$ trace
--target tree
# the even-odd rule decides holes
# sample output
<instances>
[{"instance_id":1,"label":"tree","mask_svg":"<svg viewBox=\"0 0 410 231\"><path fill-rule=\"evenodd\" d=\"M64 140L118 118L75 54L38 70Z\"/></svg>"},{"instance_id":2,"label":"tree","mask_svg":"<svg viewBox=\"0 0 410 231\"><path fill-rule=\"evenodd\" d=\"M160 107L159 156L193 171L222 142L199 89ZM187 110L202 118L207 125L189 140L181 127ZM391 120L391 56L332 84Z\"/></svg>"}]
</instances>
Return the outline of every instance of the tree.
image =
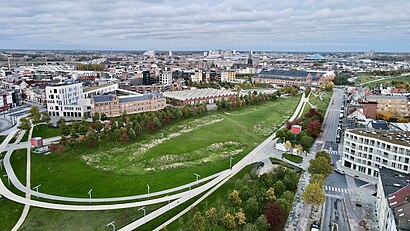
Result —
<instances>
[{"instance_id":1,"label":"tree","mask_svg":"<svg viewBox=\"0 0 410 231\"><path fill-rule=\"evenodd\" d=\"M331 158L329 153L325 151L320 151L315 154L315 158L322 157L326 158L328 161L329 163L331 160Z\"/></svg>"},{"instance_id":2,"label":"tree","mask_svg":"<svg viewBox=\"0 0 410 231\"><path fill-rule=\"evenodd\" d=\"M233 205L238 206L243 203L242 202L242 201L239 195L239 192L236 190L234 190L230 193L229 198L230 201Z\"/></svg>"},{"instance_id":3,"label":"tree","mask_svg":"<svg viewBox=\"0 0 410 231\"><path fill-rule=\"evenodd\" d=\"M194 215L191 221L190 222L190 230L197 231L201 231L205 230L205 219L202 215L200 211L197 211Z\"/></svg>"},{"instance_id":4,"label":"tree","mask_svg":"<svg viewBox=\"0 0 410 231\"><path fill-rule=\"evenodd\" d=\"M325 90L330 91L332 91L334 87L334 83L330 81L331 82L327 82L325 85Z\"/></svg>"},{"instance_id":5,"label":"tree","mask_svg":"<svg viewBox=\"0 0 410 231\"><path fill-rule=\"evenodd\" d=\"M245 202L244 206L244 210L247 215L248 219L248 221L252 222L260 212L260 206L258 202L258 200L253 197L251 197Z\"/></svg>"},{"instance_id":6,"label":"tree","mask_svg":"<svg viewBox=\"0 0 410 231\"><path fill-rule=\"evenodd\" d=\"M303 135L300 140L300 145L302 145L303 149L303 150L308 151L309 151L312 146L314 142L314 139L308 135Z\"/></svg>"},{"instance_id":7,"label":"tree","mask_svg":"<svg viewBox=\"0 0 410 231\"><path fill-rule=\"evenodd\" d=\"M94 123L100 120L100 116L99 113L94 113L93 118L92 116L92 120Z\"/></svg>"},{"instance_id":8,"label":"tree","mask_svg":"<svg viewBox=\"0 0 410 231\"><path fill-rule=\"evenodd\" d=\"M320 157L310 160L310 165L308 169L308 172L312 174L322 174L325 176L327 176L331 174L333 170L330 164L329 163L328 159L325 159L327 158L320 156L322 157Z\"/></svg>"},{"instance_id":9,"label":"tree","mask_svg":"<svg viewBox=\"0 0 410 231\"><path fill-rule=\"evenodd\" d=\"M286 150L290 150L292 147L292 145L290 141L288 140L287 140L284 145L284 147Z\"/></svg>"},{"instance_id":10,"label":"tree","mask_svg":"<svg viewBox=\"0 0 410 231\"><path fill-rule=\"evenodd\" d=\"M272 203L270 202L265 205L265 212L264 214L267 221L270 226L271 230L282 230L282 228L284 221L284 215L283 210L279 203Z\"/></svg>"},{"instance_id":11,"label":"tree","mask_svg":"<svg viewBox=\"0 0 410 231\"><path fill-rule=\"evenodd\" d=\"M322 126L321 128L321 122L317 120L312 120L308 122L307 126L307 130L309 134L315 137L318 137L320 134Z\"/></svg>"},{"instance_id":12,"label":"tree","mask_svg":"<svg viewBox=\"0 0 410 231\"><path fill-rule=\"evenodd\" d=\"M273 186L275 192L277 196L281 196L286 189L286 188L282 181L280 180L278 180L278 182L277 180Z\"/></svg>"},{"instance_id":13,"label":"tree","mask_svg":"<svg viewBox=\"0 0 410 231\"><path fill-rule=\"evenodd\" d=\"M238 225L242 225L246 224L246 218L245 214L241 208L239 211L240 212L235 213L235 216L238 220Z\"/></svg>"},{"instance_id":14,"label":"tree","mask_svg":"<svg viewBox=\"0 0 410 231\"><path fill-rule=\"evenodd\" d=\"M20 122L18 126L18 129L29 131L31 128L31 124L30 120L26 117L24 117L20 119Z\"/></svg>"},{"instance_id":15,"label":"tree","mask_svg":"<svg viewBox=\"0 0 410 231\"><path fill-rule=\"evenodd\" d=\"M295 149L297 154L299 155L303 152L303 148L302 145L298 144L296 144L294 148Z\"/></svg>"},{"instance_id":16,"label":"tree","mask_svg":"<svg viewBox=\"0 0 410 231\"><path fill-rule=\"evenodd\" d=\"M128 132L128 136L131 140L135 140L137 136L136 133L133 128L129 128Z\"/></svg>"},{"instance_id":17,"label":"tree","mask_svg":"<svg viewBox=\"0 0 410 231\"><path fill-rule=\"evenodd\" d=\"M222 223L227 229L231 230L235 229L235 228L237 224L235 221L235 217L229 213L227 213L222 219Z\"/></svg>"},{"instance_id":18,"label":"tree","mask_svg":"<svg viewBox=\"0 0 410 231\"><path fill-rule=\"evenodd\" d=\"M41 113L41 122L49 123L51 119L50 114L49 116L48 112L45 111Z\"/></svg>"},{"instance_id":19,"label":"tree","mask_svg":"<svg viewBox=\"0 0 410 231\"><path fill-rule=\"evenodd\" d=\"M308 184L302 194L302 200L306 203L314 206L318 206L324 203L325 197L324 193L323 186L317 183L309 184Z\"/></svg>"},{"instance_id":20,"label":"tree","mask_svg":"<svg viewBox=\"0 0 410 231\"><path fill-rule=\"evenodd\" d=\"M160 129L162 125L160 120L156 117L154 117L153 120L152 119L154 125L156 129Z\"/></svg>"},{"instance_id":21,"label":"tree","mask_svg":"<svg viewBox=\"0 0 410 231\"><path fill-rule=\"evenodd\" d=\"M122 132L119 139L121 140L119 141L121 141L125 143L125 142L129 141L129 137L127 133L126 132Z\"/></svg>"},{"instance_id":22,"label":"tree","mask_svg":"<svg viewBox=\"0 0 410 231\"><path fill-rule=\"evenodd\" d=\"M306 97L308 96L311 91L311 88L312 87L308 86L306 87L304 92Z\"/></svg>"},{"instance_id":23,"label":"tree","mask_svg":"<svg viewBox=\"0 0 410 231\"><path fill-rule=\"evenodd\" d=\"M257 218L257 219L254 223L257 228L259 228L256 230L261 231L265 231L269 229L269 224L265 216L263 215L261 215L261 216Z\"/></svg>"},{"instance_id":24,"label":"tree","mask_svg":"<svg viewBox=\"0 0 410 231\"><path fill-rule=\"evenodd\" d=\"M107 115L105 113L101 113L100 115L100 119L101 121L105 121L107 119Z\"/></svg>"},{"instance_id":25,"label":"tree","mask_svg":"<svg viewBox=\"0 0 410 231\"><path fill-rule=\"evenodd\" d=\"M216 208L212 207L213 208L208 209L205 214L206 218L208 219L211 224L216 224L218 220L217 213L217 212Z\"/></svg>"},{"instance_id":26,"label":"tree","mask_svg":"<svg viewBox=\"0 0 410 231\"><path fill-rule=\"evenodd\" d=\"M276 200L275 192L274 188L270 187L266 192L266 197L268 201L272 202Z\"/></svg>"},{"instance_id":27,"label":"tree","mask_svg":"<svg viewBox=\"0 0 410 231\"><path fill-rule=\"evenodd\" d=\"M320 174L312 174L309 181L310 184L315 184L315 183L320 185L324 185L325 179L324 175Z\"/></svg>"}]
</instances>

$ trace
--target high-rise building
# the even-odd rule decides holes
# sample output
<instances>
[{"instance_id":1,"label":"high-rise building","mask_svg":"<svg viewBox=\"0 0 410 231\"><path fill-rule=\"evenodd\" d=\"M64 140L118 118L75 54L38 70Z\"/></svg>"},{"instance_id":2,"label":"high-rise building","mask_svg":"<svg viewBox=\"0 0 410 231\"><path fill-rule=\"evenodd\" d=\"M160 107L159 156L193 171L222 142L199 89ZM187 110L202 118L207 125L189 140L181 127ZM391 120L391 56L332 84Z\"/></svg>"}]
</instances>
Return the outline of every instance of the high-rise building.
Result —
<instances>
[{"instance_id":1,"label":"high-rise building","mask_svg":"<svg viewBox=\"0 0 410 231\"><path fill-rule=\"evenodd\" d=\"M252 53L250 50L247 62L248 67L253 67L253 64Z\"/></svg>"},{"instance_id":2,"label":"high-rise building","mask_svg":"<svg viewBox=\"0 0 410 231\"><path fill-rule=\"evenodd\" d=\"M171 85L172 83L172 71L162 71L160 74L160 84L167 85Z\"/></svg>"},{"instance_id":3,"label":"high-rise building","mask_svg":"<svg viewBox=\"0 0 410 231\"><path fill-rule=\"evenodd\" d=\"M152 83L150 73L149 71L144 71L142 72L143 78L143 84L146 85L151 85Z\"/></svg>"}]
</instances>

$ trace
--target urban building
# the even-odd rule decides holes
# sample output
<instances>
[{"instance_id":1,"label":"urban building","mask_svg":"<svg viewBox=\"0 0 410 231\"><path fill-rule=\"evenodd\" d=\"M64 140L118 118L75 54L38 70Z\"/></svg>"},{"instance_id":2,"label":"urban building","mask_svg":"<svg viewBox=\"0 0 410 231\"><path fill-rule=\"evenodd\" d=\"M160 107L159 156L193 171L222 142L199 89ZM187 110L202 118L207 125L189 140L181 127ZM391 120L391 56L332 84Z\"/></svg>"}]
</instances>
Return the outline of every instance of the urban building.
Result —
<instances>
[{"instance_id":1,"label":"urban building","mask_svg":"<svg viewBox=\"0 0 410 231\"><path fill-rule=\"evenodd\" d=\"M47 86L46 90L47 110L50 116L65 117L74 117L81 118L85 116L86 108L82 105L79 104L83 96L83 88L81 83L77 83L79 84L65 85Z\"/></svg>"},{"instance_id":2,"label":"urban building","mask_svg":"<svg viewBox=\"0 0 410 231\"><path fill-rule=\"evenodd\" d=\"M234 82L236 79L236 72L232 71L222 71L221 74L221 82Z\"/></svg>"},{"instance_id":3,"label":"urban building","mask_svg":"<svg viewBox=\"0 0 410 231\"><path fill-rule=\"evenodd\" d=\"M289 85L287 84L296 85L320 85L320 83L325 83L331 81L335 78L335 74L332 72L306 71L290 70L263 70L258 74L257 74L252 77L252 81L262 83L269 83L283 85Z\"/></svg>"},{"instance_id":4,"label":"urban building","mask_svg":"<svg viewBox=\"0 0 410 231\"><path fill-rule=\"evenodd\" d=\"M371 130L361 129L346 129L344 137L344 141L343 152L341 156L341 165L346 168L356 171L358 174L364 174L376 178L379 176L379 169L384 168L391 169L404 174L409 174L410 156L410 132L400 131Z\"/></svg>"},{"instance_id":5,"label":"urban building","mask_svg":"<svg viewBox=\"0 0 410 231\"><path fill-rule=\"evenodd\" d=\"M403 230L410 230L410 185L409 187L410 178L408 174L404 173L381 167L377 185L377 198L376 209L378 224L378 230L382 231Z\"/></svg>"},{"instance_id":6,"label":"urban building","mask_svg":"<svg viewBox=\"0 0 410 231\"><path fill-rule=\"evenodd\" d=\"M95 96L91 97L91 115L94 115L95 113L104 114L110 117L115 117L120 115L125 112L128 114L131 114L149 111L154 111L162 109L166 107L166 101L164 97L160 94L154 93L149 94L139 95L118 96L114 94Z\"/></svg>"},{"instance_id":7,"label":"urban building","mask_svg":"<svg viewBox=\"0 0 410 231\"><path fill-rule=\"evenodd\" d=\"M229 90L224 90L209 88L204 89L196 89L183 91L163 92L164 95L172 105L182 105L202 103L211 104L215 103L220 100L225 99L225 100L232 99L236 98L237 93Z\"/></svg>"},{"instance_id":8,"label":"urban building","mask_svg":"<svg viewBox=\"0 0 410 231\"><path fill-rule=\"evenodd\" d=\"M392 111L398 113L399 115L404 117L409 116L409 102L406 96L400 95L368 95L367 97L366 95L366 100L370 102L377 102L377 110L378 112L383 111Z\"/></svg>"},{"instance_id":9,"label":"urban building","mask_svg":"<svg viewBox=\"0 0 410 231\"><path fill-rule=\"evenodd\" d=\"M368 118L375 120L377 116L377 102L361 102L360 105L363 109L363 114Z\"/></svg>"},{"instance_id":10,"label":"urban building","mask_svg":"<svg viewBox=\"0 0 410 231\"><path fill-rule=\"evenodd\" d=\"M165 85L171 85L172 83L172 71L163 71L160 75L160 84Z\"/></svg>"}]
</instances>

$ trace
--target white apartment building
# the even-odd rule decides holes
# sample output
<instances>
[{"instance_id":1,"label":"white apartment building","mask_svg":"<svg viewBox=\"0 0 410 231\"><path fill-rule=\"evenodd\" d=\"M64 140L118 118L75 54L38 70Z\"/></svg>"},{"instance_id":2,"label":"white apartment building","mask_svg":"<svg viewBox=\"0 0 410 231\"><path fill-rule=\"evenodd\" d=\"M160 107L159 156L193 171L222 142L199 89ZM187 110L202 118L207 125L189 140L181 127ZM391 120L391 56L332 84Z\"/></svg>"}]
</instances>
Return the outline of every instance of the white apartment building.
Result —
<instances>
[{"instance_id":1,"label":"white apartment building","mask_svg":"<svg viewBox=\"0 0 410 231\"><path fill-rule=\"evenodd\" d=\"M77 84L67 85L47 86L46 91L47 109L50 116L65 117L75 117L80 118L84 117L85 110L87 109L82 106L78 104L82 98L83 94L83 88L81 83Z\"/></svg>"},{"instance_id":2,"label":"white apartment building","mask_svg":"<svg viewBox=\"0 0 410 231\"><path fill-rule=\"evenodd\" d=\"M172 83L172 71L163 71L160 75L160 84L167 85L171 85Z\"/></svg>"},{"instance_id":3,"label":"white apartment building","mask_svg":"<svg viewBox=\"0 0 410 231\"><path fill-rule=\"evenodd\" d=\"M88 117L91 111L91 104L90 100L91 96L95 95L99 95L109 93L118 90L118 84L114 84L104 85L84 90L81 82L76 84L66 85L47 86L46 91L47 109L50 116L73 118L82 119L80 118Z\"/></svg>"},{"instance_id":4,"label":"white apartment building","mask_svg":"<svg viewBox=\"0 0 410 231\"><path fill-rule=\"evenodd\" d=\"M346 168L356 171L360 174L364 174L376 178L379 176L379 168L385 168L394 170L406 174L410 173L410 132L396 131L386 131L380 130L370 131L362 129L349 129L345 131L343 153L341 156L341 165Z\"/></svg>"},{"instance_id":5,"label":"white apartment building","mask_svg":"<svg viewBox=\"0 0 410 231\"><path fill-rule=\"evenodd\" d=\"M236 72L234 71L222 71L221 74L221 82L234 82L236 79Z\"/></svg>"}]
</instances>

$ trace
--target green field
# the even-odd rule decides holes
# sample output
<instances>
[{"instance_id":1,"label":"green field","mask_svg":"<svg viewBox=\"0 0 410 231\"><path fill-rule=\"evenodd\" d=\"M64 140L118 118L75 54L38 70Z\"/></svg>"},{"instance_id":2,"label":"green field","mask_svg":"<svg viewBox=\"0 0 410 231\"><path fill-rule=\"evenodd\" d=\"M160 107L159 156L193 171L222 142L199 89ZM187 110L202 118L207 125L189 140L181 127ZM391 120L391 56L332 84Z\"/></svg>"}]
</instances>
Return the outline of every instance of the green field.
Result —
<instances>
[{"instance_id":1,"label":"green field","mask_svg":"<svg viewBox=\"0 0 410 231\"><path fill-rule=\"evenodd\" d=\"M44 139L61 135L60 129L58 128L52 127L48 125L44 124L39 124L41 125L38 125L33 128L33 132L32 137L41 137ZM24 138L23 136L23 140L24 142Z\"/></svg>"},{"instance_id":2,"label":"green field","mask_svg":"<svg viewBox=\"0 0 410 231\"><path fill-rule=\"evenodd\" d=\"M41 191L51 194L78 197L87 197L87 192L92 188L94 197L112 197L133 195L146 193L148 183L152 192L178 186L195 180L194 172L204 177L229 168L229 155L234 157L234 164L266 138L266 130L272 131L287 119L292 114L298 103L300 96L295 97L283 98L257 106L250 106L242 110L228 113L216 112L202 117L190 119L170 126L161 131L145 137L140 142L126 145L120 143L95 149L79 148L75 154L71 153L60 155L32 155L32 185L42 184Z\"/></svg>"},{"instance_id":3,"label":"green field","mask_svg":"<svg viewBox=\"0 0 410 231\"><path fill-rule=\"evenodd\" d=\"M365 84L363 85L369 87L373 87L377 85L378 84L387 84L393 82L391 81L404 82L410 82L410 76L408 76L404 77L392 78L381 79L377 81Z\"/></svg>"},{"instance_id":4,"label":"green field","mask_svg":"<svg viewBox=\"0 0 410 231\"><path fill-rule=\"evenodd\" d=\"M1 221L0 230L8 231L11 230L19 218L22 212L24 206L18 203L12 201L5 198L0 198L0 213ZM11 163L18 178L21 181L23 185L25 185L26 175L25 177L26 161L26 148L21 150L16 150L13 155L11 159ZM3 168L0 172L3 183L6 186L13 192L21 196L23 195L22 193L13 187L8 187L8 182L6 177L3 177L6 173Z\"/></svg>"},{"instance_id":5,"label":"green field","mask_svg":"<svg viewBox=\"0 0 410 231\"><path fill-rule=\"evenodd\" d=\"M323 101L318 97L312 94L310 94L309 101L312 105L316 106L317 109L323 111L324 114L326 111L331 98L332 92L325 92L327 93L322 96ZM308 104L306 104L302 115L311 109L311 106Z\"/></svg>"}]
</instances>

